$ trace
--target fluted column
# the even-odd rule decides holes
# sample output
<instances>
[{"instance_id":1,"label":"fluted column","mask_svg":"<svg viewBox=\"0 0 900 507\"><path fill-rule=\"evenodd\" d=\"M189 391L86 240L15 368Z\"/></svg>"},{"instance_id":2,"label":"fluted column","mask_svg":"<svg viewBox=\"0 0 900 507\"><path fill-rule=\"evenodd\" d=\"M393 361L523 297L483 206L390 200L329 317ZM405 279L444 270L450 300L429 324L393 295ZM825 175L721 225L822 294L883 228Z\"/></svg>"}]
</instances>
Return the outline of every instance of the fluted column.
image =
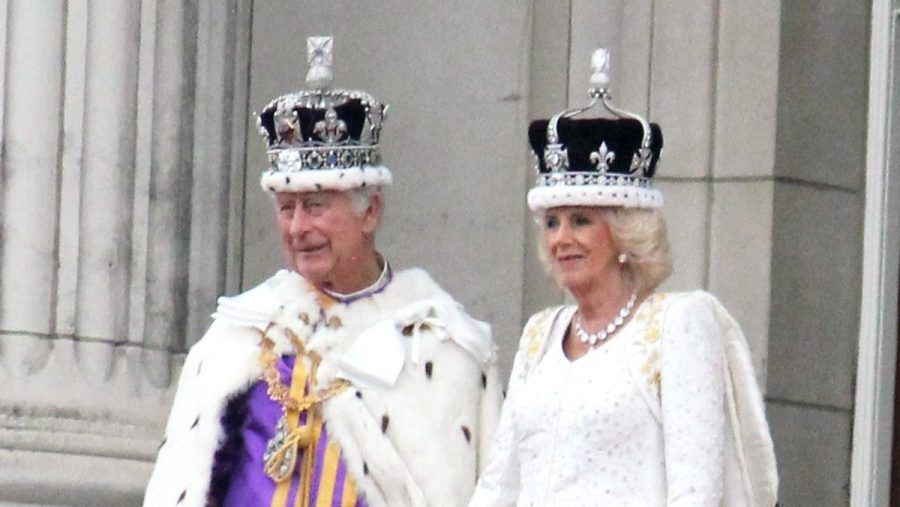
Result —
<instances>
[{"instance_id":1,"label":"fluted column","mask_svg":"<svg viewBox=\"0 0 900 507\"><path fill-rule=\"evenodd\" d=\"M80 241L77 286L76 336L84 340L79 345L82 367L87 375L106 379L112 372L114 343L123 341L127 337L129 272L131 255L132 199L134 184L134 169L140 0L92 0L88 5L88 32L87 37L83 129L83 166L81 172L79 237Z\"/></svg>"},{"instance_id":2,"label":"fluted column","mask_svg":"<svg viewBox=\"0 0 900 507\"><path fill-rule=\"evenodd\" d=\"M251 121L247 113L246 95L234 92L246 88L249 77L239 65L247 59L249 48L236 45L237 41L249 36L249 25L240 23L239 16L247 4L246 0L221 0L200 3L198 10L198 39L206 42L197 46L197 78L193 136L193 177L191 189L189 283L185 337L185 347L198 340L209 325L216 298L228 289L235 290L234 284L228 288L228 242L240 240L240 229L228 226L243 224L240 208L232 205L242 200L244 144L234 142L244 139L247 126ZM236 52L221 49L234 47Z\"/></svg>"},{"instance_id":3,"label":"fluted column","mask_svg":"<svg viewBox=\"0 0 900 507\"><path fill-rule=\"evenodd\" d=\"M187 314L188 261L190 229L191 151L192 146L193 110L189 107L193 100L195 43L196 15L194 3L181 0L162 0L157 7L157 28L154 72L153 131L152 135L148 243L153 252L147 256L147 277L144 343L150 382L159 387L169 384L168 350L182 346Z\"/></svg>"},{"instance_id":4,"label":"fluted column","mask_svg":"<svg viewBox=\"0 0 900 507\"><path fill-rule=\"evenodd\" d=\"M208 325L216 294L237 288L240 269L241 210L245 129L249 122L246 102L251 0L0 0L0 67L6 84L0 99L0 136L3 140L0 191L0 393L0 502L126 505L138 503L152 463L186 349Z\"/></svg>"},{"instance_id":5,"label":"fluted column","mask_svg":"<svg viewBox=\"0 0 900 507\"><path fill-rule=\"evenodd\" d=\"M7 368L27 371L39 368L46 358L47 340L54 329L53 309L55 303L58 188L58 167L60 149L62 74L64 11L61 3L44 4L22 0L13 0L8 3L6 82L6 108L4 122L2 206L3 214L0 272L0 327L3 331L3 354L18 359L6 361ZM35 34L41 34L41 44L35 44Z\"/></svg>"},{"instance_id":6,"label":"fluted column","mask_svg":"<svg viewBox=\"0 0 900 507\"><path fill-rule=\"evenodd\" d=\"M250 32L250 0L160 3L157 8L154 64L150 159L147 178L146 226L145 252L136 252L139 265L133 277L133 286L146 285L138 301L133 302L132 311L138 330L132 333L132 341L141 340L146 372L151 383L161 387L171 382L172 354L188 349L208 327L217 296L239 288L243 219L239 203L243 199L244 143L249 118L246 95Z\"/></svg>"}]
</instances>

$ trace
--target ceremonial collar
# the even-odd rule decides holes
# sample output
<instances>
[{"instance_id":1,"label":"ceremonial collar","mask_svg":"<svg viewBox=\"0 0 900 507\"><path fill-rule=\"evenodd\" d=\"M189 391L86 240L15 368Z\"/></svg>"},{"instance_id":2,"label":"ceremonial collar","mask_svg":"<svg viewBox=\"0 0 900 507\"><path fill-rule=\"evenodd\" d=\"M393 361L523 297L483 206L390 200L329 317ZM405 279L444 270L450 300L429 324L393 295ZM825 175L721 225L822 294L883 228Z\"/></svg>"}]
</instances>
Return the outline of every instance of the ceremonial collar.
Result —
<instances>
[{"instance_id":1,"label":"ceremonial collar","mask_svg":"<svg viewBox=\"0 0 900 507\"><path fill-rule=\"evenodd\" d=\"M381 292L385 289L392 280L393 274L389 264L386 259L382 258L383 268L379 278L371 285L360 290L351 293L345 294L323 288L316 288L320 291L340 303L348 304L352 302L363 298L372 296Z\"/></svg>"}]
</instances>

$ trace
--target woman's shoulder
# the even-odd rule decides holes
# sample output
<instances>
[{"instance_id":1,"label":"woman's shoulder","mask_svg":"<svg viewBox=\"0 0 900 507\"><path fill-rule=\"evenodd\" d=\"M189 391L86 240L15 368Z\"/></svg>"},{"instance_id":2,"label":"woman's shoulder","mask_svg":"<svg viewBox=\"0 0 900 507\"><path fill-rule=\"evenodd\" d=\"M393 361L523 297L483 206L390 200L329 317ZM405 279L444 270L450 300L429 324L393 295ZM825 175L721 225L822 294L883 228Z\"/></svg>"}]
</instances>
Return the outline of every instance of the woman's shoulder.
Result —
<instances>
[{"instance_id":1,"label":"woman's shoulder","mask_svg":"<svg viewBox=\"0 0 900 507\"><path fill-rule=\"evenodd\" d=\"M531 315L526 322L525 327L526 328L533 326L538 326L552 320L559 313L568 309L574 309L575 305L557 305L553 306L547 307Z\"/></svg>"},{"instance_id":2,"label":"woman's shoulder","mask_svg":"<svg viewBox=\"0 0 900 507\"><path fill-rule=\"evenodd\" d=\"M676 291L655 293L648 297L647 302L658 311L662 313L668 318L687 314L689 315L699 313L717 314L720 312L727 312L724 307L714 295L704 290L694 290L692 291Z\"/></svg>"},{"instance_id":3,"label":"woman's shoulder","mask_svg":"<svg viewBox=\"0 0 900 507\"><path fill-rule=\"evenodd\" d=\"M686 291L660 292L649 295L634 318L643 324L647 330L644 334L645 341L655 342L661 338L663 334L671 334L673 330L691 328L692 332L711 333L715 334L723 329L736 326L732 317L714 295L702 290Z\"/></svg>"},{"instance_id":4,"label":"woman's shoulder","mask_svg":"<svg viewBox=\"0 0 900 507\"><path fill-rule=\"evenodd\" d=\"M567 315L570 317L575 311L577 307L573 305L559 305L548 307L530 316L523 329L519 344L519 350L526 355L528 359L532 359L540 355L551 331L555 323L565 320Z\"/></svg>"},{"instance_id":5,"label":"woman's shoulder","mask_svg":"<svg viewBox=\"0 0 900 507\"><path fill-rule=\"evenodd\" d=\"M660 308L655 320L656 324L655 328L663 346L669 350L686 348L692 351L705 343L713 353L721 349L730 330L739 329L735 321L714 295L702 290L685 292L674 292L660 295Z\"/></svg>"},{"instance_id":6,"label":"woman's shoulder","mask_svg":"<svg viewBox=\"0 0 900 507\"><path fill-rule=\"evenodd\" d=\"M558 305L545 308L531 315L527 321L523 329L522 342L527 341L533 341L537 339L545 337L554 324L571 316L577 310L577 306L573 305Z\"/></svg>"},{"instance_id":7,"label":"woman's shoulder","mask_svg":"<svg viewBox=\"0 0 900 507\"><path fill-rule=\"evenodd\" d=\"M716 297L711 293L701 289L695 289L697 290L675 291L666 291L654 292L647 299L656 299L670 304L679 302L706 301L717 301Z\"/></svg>"}]
</instances>

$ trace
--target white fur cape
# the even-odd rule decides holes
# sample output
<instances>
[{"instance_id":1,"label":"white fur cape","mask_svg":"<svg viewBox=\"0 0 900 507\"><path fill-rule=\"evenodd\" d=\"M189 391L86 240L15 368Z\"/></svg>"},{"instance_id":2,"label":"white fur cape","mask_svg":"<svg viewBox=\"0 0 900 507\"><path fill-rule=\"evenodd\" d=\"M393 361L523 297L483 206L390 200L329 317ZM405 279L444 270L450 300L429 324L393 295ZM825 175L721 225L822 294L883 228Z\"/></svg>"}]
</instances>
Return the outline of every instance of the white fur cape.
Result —
<instances>
[{"instance_id":1,"label":"white fur cape","mask_svg":"<svg viewBox=\"0 0 900 507\"><path fill-rule=\"evenodd\" d=\"M275 353L292 353L286 329L307 340L307 347L323 356L316 382L321 389L338 376L354 380L354 386L323 404L323 412L330 435L341 445L347 468L370 506L466 505L484 463L499 413L502 386L496 371L493 343L486 325L474 320L421 269L399 272L382 293L347 304L336 304L321 313L306 282L294 273L283 271L248 292L233 298L221 298L213 326L188 353L157 461L146 492L144 506L201 506L206 504L215 452L225 436L220 420L228 402L259 380L262 370L258 360L261 331L274 321L268 335L275 341ZM401 357L395 372L390 366L397 356L389 351L398 349Z\"/></svg>"}]
</instances>

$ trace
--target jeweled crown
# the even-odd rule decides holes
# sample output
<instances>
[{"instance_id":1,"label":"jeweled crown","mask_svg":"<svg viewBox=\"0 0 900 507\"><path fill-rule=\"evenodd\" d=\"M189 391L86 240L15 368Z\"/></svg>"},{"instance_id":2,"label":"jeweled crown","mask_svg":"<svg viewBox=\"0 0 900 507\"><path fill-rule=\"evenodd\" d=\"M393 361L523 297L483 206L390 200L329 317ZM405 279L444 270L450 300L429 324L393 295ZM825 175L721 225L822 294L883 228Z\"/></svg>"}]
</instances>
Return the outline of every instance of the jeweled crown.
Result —
<instances>
[{"instance_id":1,"label":"jeweled crown","mask_svg":"<svg viewBox=\"0 0 900 507\"><path fill-rule=\"evenodd\" d=\"M286 94L271 101L257 118L258 131L266 142L270 167L262 174L261 183L264 189L275 192L312 191L326 189L344 190L369 185L385 185L391 182L391 172L381 164L379 141L382 126L388 107L366 92L330 88L333 77L333 38L316 36L308 38L307 45L309 69L305 80L311 89Z\"/></svg>"},{"instance_id":2,"label":"jeweled crown","mask_svg":"<svg viewBox=\"0 0 900 507\"><path fill-rule=\"evenodd\" d=\"M529 191L528 202L532 210L537 211L556 206L576 205L592 206L661 207L662 195L651 183L662 147L662 133L658 125L649 123L639 115L622 110L612 105L609 89L609 52L599 48L592 57L592 72L589 91L590 103L584 107L560 112L548 120L537 120L529 126L529 140L533 150L537 179L534 187ZM616 118L573 119L575 116L590 109L599 102Z\"/></svg>"}]
</instances>

